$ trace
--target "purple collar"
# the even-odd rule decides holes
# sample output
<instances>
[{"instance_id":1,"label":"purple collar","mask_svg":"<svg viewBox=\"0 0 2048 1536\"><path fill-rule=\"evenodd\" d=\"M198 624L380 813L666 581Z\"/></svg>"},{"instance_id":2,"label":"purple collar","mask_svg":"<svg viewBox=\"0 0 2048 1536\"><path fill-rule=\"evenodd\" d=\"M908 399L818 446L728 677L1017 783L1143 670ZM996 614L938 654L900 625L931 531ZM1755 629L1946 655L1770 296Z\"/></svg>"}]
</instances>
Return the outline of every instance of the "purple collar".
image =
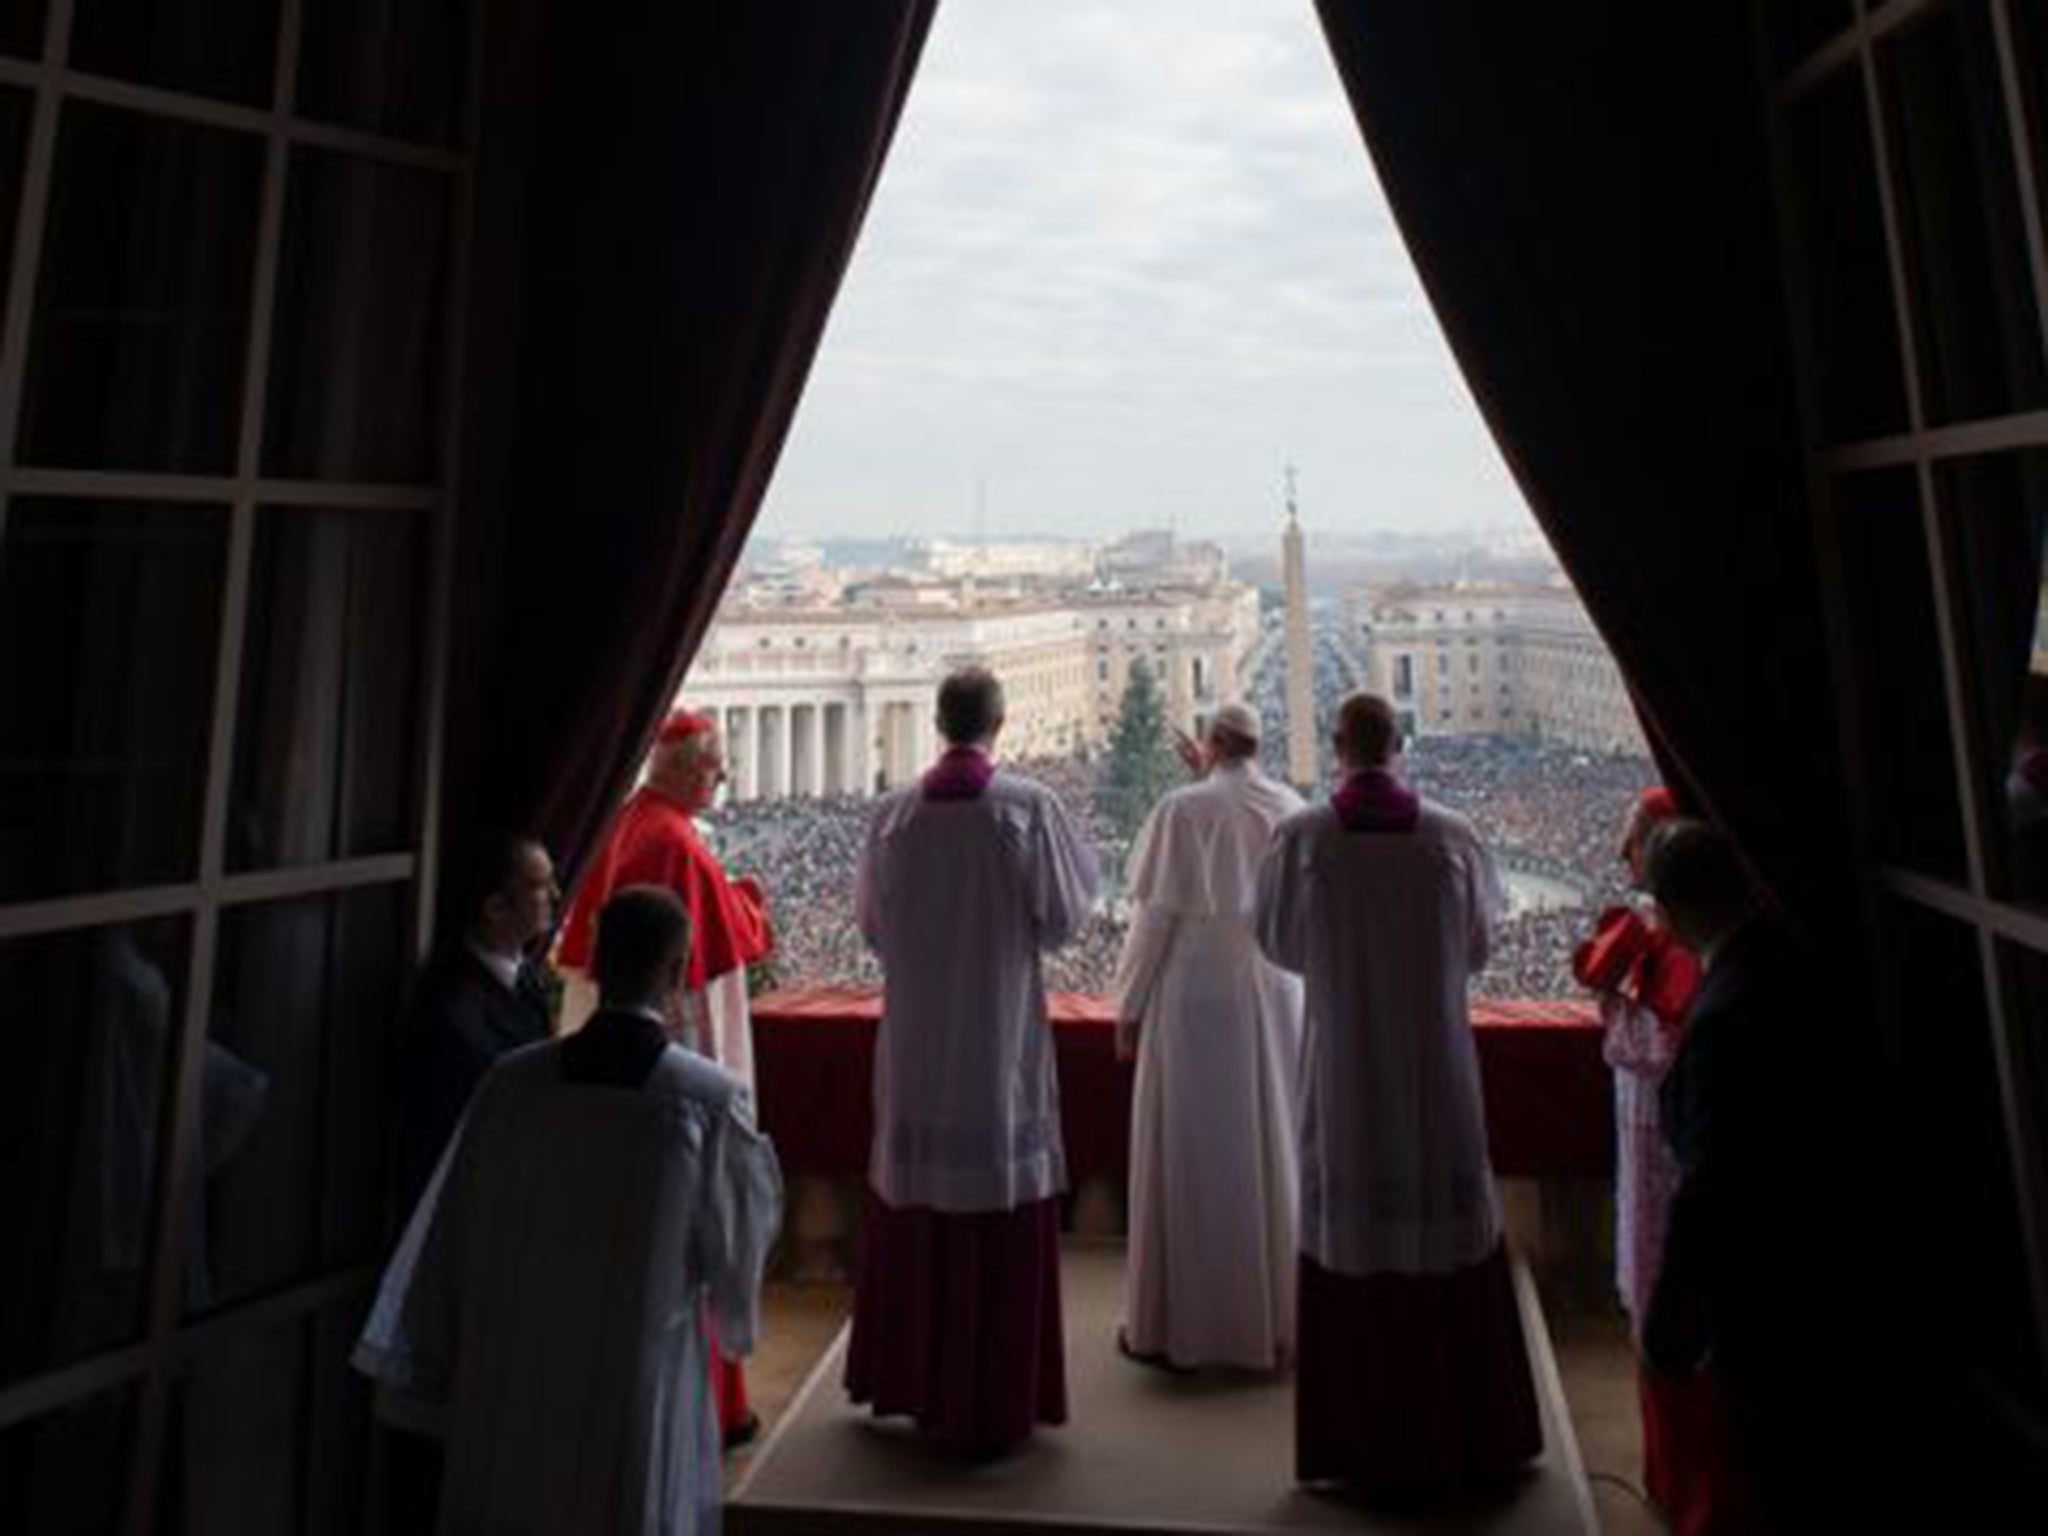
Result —
<instances>
[{"instance_id":1,"label":"purple collar","mask_svg":"<svg viewBox=\"0 0 2048 1536\"><path fill-rule=\"evenodd\" d=\"M957 801L977 798L985 791L995 772L994 763L987 753L971 746L949 748L923 776L921 787L924 799L935 801Z\"/></svg>"},{"instance_id":2,"label":"purple collar","mask_svg":"<svg viewBox=\"0 0 2048 1536\"><path fill-rule=\"evenodd\" d=\"M1331 796L1331 804L1342 826L1349 832L1413 832L1419 820L1420 798L1385 769L1360 770L1347 777Z\"/></svg>"}]
</instances>

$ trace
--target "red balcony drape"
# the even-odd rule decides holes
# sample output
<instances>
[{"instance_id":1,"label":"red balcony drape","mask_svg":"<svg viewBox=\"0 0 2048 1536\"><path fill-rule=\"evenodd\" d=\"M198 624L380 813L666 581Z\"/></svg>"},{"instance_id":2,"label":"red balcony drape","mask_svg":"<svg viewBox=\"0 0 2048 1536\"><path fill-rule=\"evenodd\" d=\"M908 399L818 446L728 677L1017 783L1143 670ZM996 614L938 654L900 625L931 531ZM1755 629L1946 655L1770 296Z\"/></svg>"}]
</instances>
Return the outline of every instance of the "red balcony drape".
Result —
<instances>
[{"instance_id":1,"label":"red balcony drape","mask_svg":"<svg viewBox=\"0 0 2048 1536\"><path fill-rule=\"evenodd\" d=\"M491 598L473 671L484 691L449 783L447 845L478 823L537 828L572 872L599 837L701 639L765 492L892 138L933 14L934 0L781 0L770 6L721 0L588 0L546 6L534 58L530 185L503 488L488 508Z\"/></svg>"},{"instance_id":2,"label":"red balcony drape","mask_svg":"<svg viewBox=\"0 0 2048 1536\"><path fill-rule=\"evenodd\" d=\"M1788 910L1823 931L1846 919L1848 840L1761 131L1744 6L1667 7L1615 0L1561 7L1468 0L1317 0L1323 28L1378 173L1447 337L1510 467L1629 681L1662 759L1692 800L1724 822Z\"/></svg>"}]
</instances>

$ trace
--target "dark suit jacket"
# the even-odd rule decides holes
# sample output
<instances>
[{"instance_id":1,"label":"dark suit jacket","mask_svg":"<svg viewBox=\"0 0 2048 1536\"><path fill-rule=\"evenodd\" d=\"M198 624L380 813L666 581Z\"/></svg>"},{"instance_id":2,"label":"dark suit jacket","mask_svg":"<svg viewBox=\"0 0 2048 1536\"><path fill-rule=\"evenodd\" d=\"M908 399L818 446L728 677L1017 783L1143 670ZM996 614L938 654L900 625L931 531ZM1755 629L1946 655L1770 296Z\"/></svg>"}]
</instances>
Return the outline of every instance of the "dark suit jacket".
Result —
<instances>
[{"instance_id":1,"label":"dark suit jacket","mask_svg":"<svg viewBox=\"0 0 2048 1536\"><path fill-rule=\"evenodd\" d=\"M1855 1046L1840 1006L1829 998L1814 960L1772 922L1760 918L1731 938L1702 983L1689 1012L1682 1045L1659 1095L1663 1129L1681 1169L1671 1206L1662 1269L1644 1328L1644 1350L1654 1365L1671 1373L1694 1370L1711 1351L1722 1368L1739 1372L1751 1359L1779 1363L1834 1353L1858 1290L1853 1257L1869 1233L1857 1169Z\"/></svg>"},{"instance_id":2,"label":"dark suit jacket","mask_svg":"<svg viewBox=\"0 0 2048 1536\"><path fill-rule=\"evenodd\" d=\"M409 1216L479 1081L494 1062L507 1052L549 1038L548 1003L530 966L522 969L518 986L508 990L460 940L433 956L417 978L398 1039L396 1081L399 1218Z\"/></svg>"}]
</instances>

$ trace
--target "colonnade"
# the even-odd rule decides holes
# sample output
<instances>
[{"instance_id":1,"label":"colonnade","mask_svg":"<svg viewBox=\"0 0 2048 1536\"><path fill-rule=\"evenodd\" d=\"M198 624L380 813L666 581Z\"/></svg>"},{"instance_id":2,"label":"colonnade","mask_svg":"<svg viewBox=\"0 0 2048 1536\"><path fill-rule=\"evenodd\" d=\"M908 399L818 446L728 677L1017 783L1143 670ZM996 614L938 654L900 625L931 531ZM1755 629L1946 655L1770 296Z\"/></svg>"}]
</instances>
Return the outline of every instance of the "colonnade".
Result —
<instances>
[{"instance_id":1,"label":"colonnade","mask_svg":"<svg viewBox=\"0 0 2048 1536\"><path fill-rule=\"evenodd\" d=\"M871 699L856 703L829 700L714 706L723 733L731 796L739 801L866 793L911 782L930 763L937 746L928 690L913 699Z\"/></svg>"}]
</instances>

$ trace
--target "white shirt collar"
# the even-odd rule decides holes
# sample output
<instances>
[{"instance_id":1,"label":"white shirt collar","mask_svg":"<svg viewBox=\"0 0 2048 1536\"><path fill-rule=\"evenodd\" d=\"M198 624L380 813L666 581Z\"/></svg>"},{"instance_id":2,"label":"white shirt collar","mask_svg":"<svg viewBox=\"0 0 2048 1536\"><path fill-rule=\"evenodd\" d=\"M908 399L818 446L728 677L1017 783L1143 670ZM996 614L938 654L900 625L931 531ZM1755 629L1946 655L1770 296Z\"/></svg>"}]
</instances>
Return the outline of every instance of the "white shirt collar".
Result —
<instances>
[{"instance_id":1,"label":"white shirt collar","mask_svg":"<svg viewBox=\"0 0 2048 1536\"><path fill-rule=\"evenodd\" d=\"M472 936L467 941L469 950L500 984L508 990L516 990L519 974L524 958L518 954L507 954L489 949Z\"/></svg>"}]
</instances>

